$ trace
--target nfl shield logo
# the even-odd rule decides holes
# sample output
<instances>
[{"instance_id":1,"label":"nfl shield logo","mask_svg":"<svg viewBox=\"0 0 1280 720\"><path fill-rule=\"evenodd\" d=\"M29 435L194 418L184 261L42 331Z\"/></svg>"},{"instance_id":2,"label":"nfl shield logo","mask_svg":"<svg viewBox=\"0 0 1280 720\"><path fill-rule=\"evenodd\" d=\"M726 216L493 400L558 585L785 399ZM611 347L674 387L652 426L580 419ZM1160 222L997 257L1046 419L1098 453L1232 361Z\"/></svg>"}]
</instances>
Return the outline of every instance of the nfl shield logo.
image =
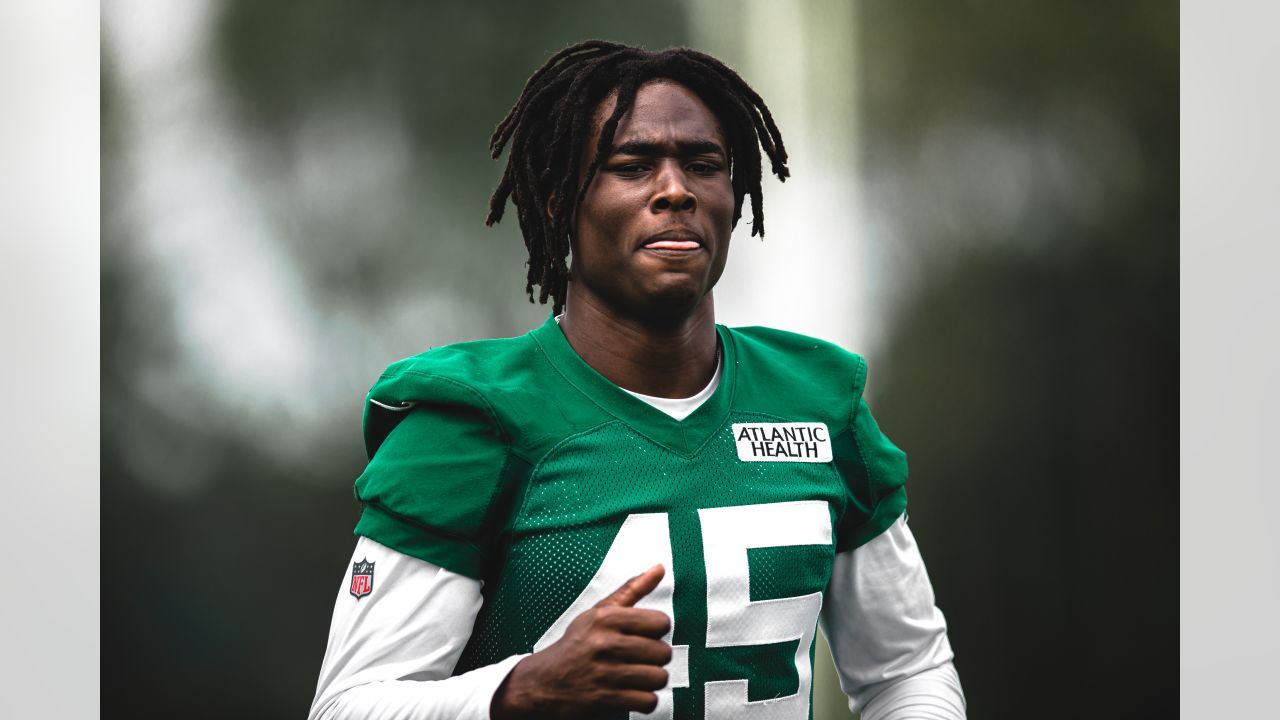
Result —
<instances>
[{"instance_id":1,"label":"nfl shield logo","mask_svg":"<svg viewBox=\"0 0 1280 720\"><path fill-rule=\"evenodd\" d=\"M350 587L350 593L358 599L370 594L372 592L374 567L375 563L367 561L367 559L353 563L352 579Z\"/></svg>"}]
</instances>

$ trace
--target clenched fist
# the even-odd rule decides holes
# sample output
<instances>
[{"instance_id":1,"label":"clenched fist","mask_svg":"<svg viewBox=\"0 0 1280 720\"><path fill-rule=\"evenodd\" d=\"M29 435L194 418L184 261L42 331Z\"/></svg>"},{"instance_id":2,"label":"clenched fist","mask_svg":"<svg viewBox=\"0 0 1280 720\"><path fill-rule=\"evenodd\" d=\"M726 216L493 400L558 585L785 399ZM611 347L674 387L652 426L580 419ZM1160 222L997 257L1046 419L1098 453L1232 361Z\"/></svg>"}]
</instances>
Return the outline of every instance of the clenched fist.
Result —
<instances>
[{"instance_id":1,"label":"clenched fist","mask_svg":"<svg viewBox=\"0 0 1280 720\"><path fill-rule=\"evenodd\" d=\"M666 572L660 564L628 581L590 609L574 618L559 641L519 661L496 691L490 708L493 720L536 718L592 718L607 710L651 712L659 702L655 692L668 684L668 674L664 667L672 658L672 647L661 639L671 627L669 617L660 611L635 608L636 603L655 589Z\"/></svg>"}]
</instances>

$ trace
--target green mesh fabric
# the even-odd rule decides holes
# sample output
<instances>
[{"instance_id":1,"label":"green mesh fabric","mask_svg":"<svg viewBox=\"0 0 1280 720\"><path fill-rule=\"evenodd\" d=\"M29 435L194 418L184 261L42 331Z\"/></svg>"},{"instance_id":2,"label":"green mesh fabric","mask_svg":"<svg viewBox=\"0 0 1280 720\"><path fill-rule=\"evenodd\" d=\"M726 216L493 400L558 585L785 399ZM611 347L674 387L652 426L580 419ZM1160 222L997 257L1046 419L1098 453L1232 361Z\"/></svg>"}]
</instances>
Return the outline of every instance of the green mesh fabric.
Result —
<instances>
[{"instance_id":1,"label":"green mesh fabric","mask_svg":"<svg viewBox=\"0 0 1280 720\"><path fill-rule=\"evenodd\" d=\"M798 682L794 662L797 641L729 648L706 648L707 586L698 509L820 499L836 509L846 503L847 489L831 463L740 462L729 426L735 422L775 422L775 416L732 412L720 429L691 457L685 457L646 438L621 422L606 424L562 442L533 470L521 505L511 523L506 560L485 585L486 600L455 673L461 673L531 649L549 626L565 611L595 574L624 520L633 513L667 512L673 553L675 633L672 643L689 645L689 688L674 690L676 717L702 717L703 682L747 678L750 701L796 693ZM789 546L748 551L752 600L799 596L823 591L829 579L834 550L833 546Z\"/></svg>"},{"instance_id":2,"label":"green mesh fabric","mask_svg":"<svg viewBox=\"0 0 1280 720\"><path fill-rule=\"evenodd\" d=\"M795 546L752 548L747 550L749 570L750 600L756 601L798 596L813 592L811 588L812 579L829 574L833 559L833 547L811 545L807 546Z\"/></svg>"},{"instance_id":3,"label":"green mesh fabric","mask_svg":"<svg viewBox=\"0 0 1280 720\"><path fill-rule=\"evenodd\" d=\"M860 357L819 340L768 328L716 328L723 355L723 376L713 396L680 422L619 389L579 357L552 318L541 327L522 337L448 345L392 364L371 390L364 425L371 463L356 485L357 496L367 505L356 532L404 552L483 581L485 600L456 672L460 673L530 650L594 578L628 515L659 512L665 517L672 554L674 645L688 647L689 687L673 690L675 718L702 718L708 682L747 680L748 701L794 695L799 684L794 661L798 641L736 645L763 636L758 626L779 619L727 615L720 640L731 647L707 648L708 609L706 556L699 509L762 506L741 515L762 526L776 513L783 536L802 537L789 531L828 512L836 546L795 545L749 549L731 598L717 598L720 607L813 595L827 585L834 552L854 549L886 529L905 508L906 456L881 433L862 398L867 368ZM823 423L830 436L831 463L746 462L738 458L730 426L734 423ZM769 504L818 501L791 508L786 525ZM720 512L721 532L736 533L735 512ZM813 602L772 606L787 614L802 605L806 624Z\"/></svg>"}]
</instances>

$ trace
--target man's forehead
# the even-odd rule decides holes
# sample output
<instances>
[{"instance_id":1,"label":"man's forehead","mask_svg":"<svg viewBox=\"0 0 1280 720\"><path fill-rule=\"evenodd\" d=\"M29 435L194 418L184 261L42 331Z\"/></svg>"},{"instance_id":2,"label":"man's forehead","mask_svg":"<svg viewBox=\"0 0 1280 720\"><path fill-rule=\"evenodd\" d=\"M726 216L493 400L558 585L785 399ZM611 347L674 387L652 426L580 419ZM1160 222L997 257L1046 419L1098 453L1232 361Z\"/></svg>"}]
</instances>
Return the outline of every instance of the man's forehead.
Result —
<instances>
[{"instance_id":1,"label":"man's forehead","mask_svg":"<svg viewBox=\"0 0 1280 720\"><path fill-rule=\"evenodd\" d=\"M685 136L675 134L667 136L654 136L656 135L615 137L611 151L613 155L659 155L674 151L677 155L688 156L699 154L722 154L726 152L720 135L693 134Z\"/></svg>"},{"instance_id":2,"label":"man's forehead","mask_svg":"<svg viewBox=\"0 0 1280 720\"><path fill-rule=\"evenodd\" d=\"M725 142L725 135L719 119L693 90L674 80L659 78L641 85L626 113L620 118L613 142L614 147L629 143L646 143L669 142L673 133L679 135L681 141L711 141L721 145ZM615 109L619 91L615 88L597 107L594 120L593 135L598 135L604 123Z\"/></svg>"}]
</instances>

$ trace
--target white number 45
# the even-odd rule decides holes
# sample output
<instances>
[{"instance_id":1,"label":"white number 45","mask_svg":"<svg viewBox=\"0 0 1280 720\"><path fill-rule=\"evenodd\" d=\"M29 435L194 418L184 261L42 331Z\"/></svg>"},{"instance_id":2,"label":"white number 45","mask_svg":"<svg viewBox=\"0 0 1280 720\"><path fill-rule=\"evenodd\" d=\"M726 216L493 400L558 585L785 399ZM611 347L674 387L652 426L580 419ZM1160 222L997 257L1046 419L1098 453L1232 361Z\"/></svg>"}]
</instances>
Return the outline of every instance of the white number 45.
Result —
<instances>
[{"instance_id":1,"label":"white number 45","mask_svg":"<svg viewBox=\"0 0 1280 720\"><path fill-rule=\"evenodd\" d=\"M808 716L811 678L810 649L822 600L821 593L751 602L747 549L799 545L829 545L833 541L828 504L818 500L699 509L707 583L707 621L706 644L708 648L757 645L799 640L794 660L800 686L795 694L775 699L748 702L748 679L705 682L705 718L749 718L755 720L805 720ZM659 610L672 617L672 626L664 640L670 644L674 630L672 554L667 513L630 514L621 527L599 568L584 590L533 647L538 652L558 640L574 618L590 608L630 578L659 562L668 570L655 590L636 606ZM658 693L659 703L653 714L631 713L632 718L670 719L673 715L672 687L688 687L688 645L675 645L671 662L666 667L671 681Z\"/></svg>"}]
</instances>

